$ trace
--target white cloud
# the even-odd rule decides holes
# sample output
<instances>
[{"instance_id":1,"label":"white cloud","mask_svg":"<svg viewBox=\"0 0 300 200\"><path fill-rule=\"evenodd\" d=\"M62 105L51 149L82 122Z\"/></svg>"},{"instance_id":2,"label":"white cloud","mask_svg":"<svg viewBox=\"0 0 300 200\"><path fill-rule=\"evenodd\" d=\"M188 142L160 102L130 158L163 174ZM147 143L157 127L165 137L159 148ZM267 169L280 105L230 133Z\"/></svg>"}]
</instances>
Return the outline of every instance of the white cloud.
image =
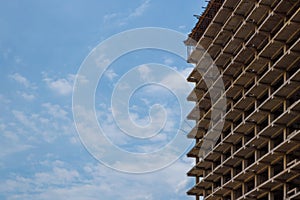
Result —
<instances>
[{"instance_id":1,"label":"white cloud","mask_svg":"<svg viewBox=\"0 0 300 200\"><path fill-rule=\"evenodd\" d=\"M15 131L10 131L9 129L11 125L12 124L2 124L1 122L0 127L0 134L1 138L0 143L1 149L0 154L0 158L3 158L12 155L12 154L28 150L28 149L32 148L32 146L28 144L24 144L24 141L21 140L17 132Z\"/></svg>"},{"instance_id":2,"label":"white cloud","mask_svg":"<svg viewBox=\"0 0 300 200\"><path fill-rule=\"evenodd\" d=\"M73 90L73 84L75 79L75 75L71 74L70 74L65 78L60 78L56 79L48 78L44 78L44 80L49 88L58 94L61 95L65 96L71 94Z\"/></svg>"},{"instance_id":3,"label":"white cloud","mask_svg":"<svg viewBox=\"0 0 300 200\"><path fill-rule=\"evenodd\" d=\"M106 167L100 164L88 163L76 169L73 167L67 167L69 163L59 162L59 165L47 161L47 165L51 166L50 170L44 170L37 172L31 176L16 176L0 182L0 194L11 199L32 199L47 200L54 199L61 200L65 199L82 200L112 199L135 200L174 199L172 200L189 199L194 199L191 197L187 197L185 193L187 189L188 185L192 181L186 176L186 172L190 167L190 162L186 162L181 160L169 167L160 171L154 173L135 175L117 172ZM162 187L165 190L162 192ZM53 162L57 163L57 160Z\"/></svg>"},{"instance_id":4,"label":"white cloud","mask_svg":"<svg viewBox=\"0 0 300 200\"><path fill-rule=\"evenodd\" d=\"M188 67L182 70L179 70L179 74L180 72L186 79L190 73L191 73L194 68L195 67Z\"/></svg>"},{"instance_id":5,"label":"white cloud","mask_svg":"<svg viewBox=\"0 0 300 200\"><path fill-rule=\"evenodd\" d=\"M161 112L157 112L161 110L154 109L151 116L152 117L151 122L148 114L140 115L135 112L128 113L129 119L119 119L119 124L116 124L115 119L112 114L111 108L104 106L102 108L97 110L97 114L100 124L105 135L111 140L113 144L120 146L127 145L132 145L132 150L139 152L152 152L158 149L162 148L162 146L168 142L168 135L171 131L173 133L177 131L175 128L175 119L173 122L174 114L171 109L167 109ZM158 133L156 136L149 139L150 144L146 145L142 145L134 144L136 141L126 135L126 130L129 134L140 135L141 137L145 137L154 134L162 129L162 133ZM136 127L139 126L149 126L143 133L137 132ZM119 111L115 110L114 112L118 118ZM136 107L136 111L139 111L140 107L136 106L132 107Z\"/></svg>"},{"instance_id":6,"label":"white cloud","mask_svg":"<svg viewBox=\"0 0 300 200\"><path fill-rule=\"evenodd\" d=\"M186 83L185 79L192 70L192 68L187 68L183 70L177 70L175 67L175 69L178 73L182 75L182 80L183 80L185 84L184 85L182 81L175 81L173 80L178 80L178 74L174 73L171 73L163 78L160 83L163 85L167 85L169 89L170 89L175 92L175 91L179 92L183 92L185 95L185 97L189 95L187 94L192 90L192 86L190 89L190 91L187 91L187 84L189 83Z\"/></svg>"},{"instance_id":7,"label":"white cloud","mask_svg":"<svg viewBox=\"0 0 300 200\"><path fill-rule=\"evenodd\" d=\"M35 123L32 119L32 118L26 115L22 112L21 111L13 110L12 113L18 121L22 123L24 126L33 130L36 131L38 130Z\"/></svg>"},{"instance_id":8,"label":"white cloud","mask_svg":"<svg viewBox=\"0 0 300 200\"><path fill-rule=\"evenodd\" d=\"M25 100L30 101L34 100L35 99L35 95L24 92L18 91L17 93L25 99Z\"/></svg>"},{"instance_id":9,"label":"white cloud","mask_svg":"<svg viewBox=\"0 0 300 200\"><path fill-rule=\"evenodd\" d=\"M9 145L5 144L1 144L1 147L2 150L0 152L0 158L1 158L5 157L10 156L15 153L22 152L30 149L34 147L31 145L29 145L23 144L19 142L20 143L10 143ZM4 141L0 142L2 143Z\"/></svg>"},{"instance_id":10,"label":"white cloud","mask_svg":"<svg viewBox=\"0 0 300 200\"><path fill-rule=\"evenodd\" d=\"M175 191L177 194L183 191L185 191L186 188L188 184L188 180L186 179L184 180L183 180L178 183L177 184L175 188Z\"/></svg>"},{"instance_id":11,"label":"white cloud","mask_svg":"<svg viewBox=\"0 0 300 200\"><path fill-rule=\"evenodd\" d=\"M150 0L144 0L142 3L135 8L129 13L114 13L108 14L103 17L103 21L106 23L115 20L119 26L123 26L127 24L129 20L139 17L141 17L146 11L149 8L150 4Z\"/></svg>"},{"instance_id":12,"label":"white cloud","mask_svg":"<svg viewBox=\"0 0 300 200\"><path fill-rule=\"evenodd\" d=\"M105 15L104 14L103 21L105 22L109 21L117 17L118 15L118 13L113 13Z\"/></svg>"},{"instance_id":13,"label":"white cloud","mask_svg":"<svg viewBox=\"0 0 300 200\"><path fill-rule=\"evenodd\" d=\"M85 76L77 74L78 75L74 76L74 80L76 77L76 82L77 80L79 84L84 84L89 83L89 81ZM71 75L71 78L73 78L73 75Z\"/></svg>"},{"instance_id":14,"label":"white cloud","mask_svg":"<svg viewBox=\"0 0 300 200\"><path fill-rule=\"evenodd\" d=\"M170 65L174 63L174 60L170 58L165 58L164 61L165 66L166 65Z\"/></svg>"},{"instance_id":15,"label":"white cloud","mask_svg":"<svg viewBox=\"0 0 300 200\"><path fill-rule=\"evenodd\" d=\"M71 144L76 145L80 144L80 139L79 138L74 136L75 137L71 137L69 140Z\"/></svg>"},{"instance_id":16,"label":"white cloud","mask_svg":"<svg viewBox=\"0 0 300 200\"><path fill-rule=\"evenodd\" d=\"M107 56L105 52L103 52L99 54L100 55L96 57L95 60L97 67L98 67L103 70L107 68L111 62L111 60L107 58Z\"/></svg>"},{"instance_id":17,"label":"white cloud","mask_svg":"<svg viewBox=\"0 0 300 200\"><path fill-rule=\"evenodd\" d=\"M177 28L182 29L186 29L186 26L185 25L181 25Z\"/></svg>"},{"instance_id":18,"label":"white cloud","mask_svg":"<svg viewBox=\"0 0 300 200\"><path fill-rule=\"evenodd\" d=\"M69 114L70 112L68 108L64 108L59 105L50 103L43 103L39 112L35 113L28 113L19 110L15 110L11 111L16 120L14 125L12 125L14 129L18 134L22 134L29 142L39 142L37 143L44 142L51 143L55 142L57 138L62 137L68 137L67 140L71 141L72 134L75 133L75 130L73 122L70 118Z\"/></svg>"},{"instance_id":19,"label":"white cloud","mask_svg":"<svg viewBox=\"0 0 300 200\"><path fill-rule=\"evenodd\" d=\"M39 183L40 185L44 185L50 183L56 185L63 185L66 183L71 182L75 180L79 177L79 173L75 170L74 169L70 170L68 170L64 168L58 167L54 167L50 173L48 172L44 172L36 173L35 176L35 181Z\"/></svg>"},{"instance_id":20,"label":"white cloud","mask_svg":"<svg viewBox=\"0 0 300 200\"><path fill-rule=\"evenodd\" d=\"M145 0L142 4L135 9L129 16L129 18L134 17L138 17L142 15L143 15L146 10L150 5L150 0Z\"/></svg>"},{"instance_id":21,"label":"white cloud","mask_svg":"<svg viewBox=\"0 0 300 200\"><path fill-rule=\"evenodd\" d=\"M9 77L15 81L21 84L27 88L31 86L31 84L28 80L28 79L18 73L16 73L9 76Z\"/></svg>"},{"instance_id":22,"label":"white cloud","mask_svg":"<svg viewBox=\"0 0 300 200\"><path fill-rule=\"evenodd\" d=\"M143 81L144 80L148 80L150 77L149 76L151 72L151 70L149 66L145 64L140 66L139 65L138 70Z\"/></svg>"},{"instance_id":23,"label":"white cloud","mask_svg":"<svg viewBox=\"0 0 300 200\"><path fill-rule=\"evenodd\" d=\"M108 79L112 81L112 80L118 76L118 74L117 74L111 69L107 70L106 70L104 74Z\"/></svg>"},{"instance_id":24,"label":"white cloud","mask_svg":"<svg viewBox=\"0 0 300 200\"><path fill-rule=\"evenodd\" d=\"M68 112L61 108L61 106L56 104L56 105L49 103L46 103L42 104L43 107L47 109L48 114L49 114L55 118L62 119L66 119L67 117Z\"/></svg>"}]
</instances>

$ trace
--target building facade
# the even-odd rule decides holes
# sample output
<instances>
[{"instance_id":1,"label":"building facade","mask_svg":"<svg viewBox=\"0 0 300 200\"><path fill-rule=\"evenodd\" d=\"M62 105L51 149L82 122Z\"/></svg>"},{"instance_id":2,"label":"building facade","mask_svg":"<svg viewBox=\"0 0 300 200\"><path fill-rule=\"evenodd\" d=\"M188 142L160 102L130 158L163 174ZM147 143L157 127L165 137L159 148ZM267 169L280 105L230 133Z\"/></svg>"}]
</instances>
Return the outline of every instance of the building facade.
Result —
<instances>
[{"instance_id":1,"label":"building facade","mask_svg":"<svg viewBox=\"0 0 300 200\"><path fill-rule=\"evenodd\" d=\"M197 16L198 22L185 42L189 49L188 62L195 64L195 68L186 80L195 83L195 88L187 100L195 101L196 105L187 118L196 121L196 125L191 131L188 137L195 140L195 145L186 155L195 159L195 164L186 175L195 177L195 185L186 193L199 199L210 200L235 200L246 199L279 200L287 199L292 200L300 199L300 0L210 0L201 16ZM201 153L201 148L207 141L205 140L210 124L213 105L207 102L210 97L208 85L204 84L201 72L201 62L203 58L203 49L208 53L218 69L224 84L224 92L219 98L226 98L226 113L219 119L224 121L223 127L215 145L205 154Z\"/></svg>"}]
</instances>

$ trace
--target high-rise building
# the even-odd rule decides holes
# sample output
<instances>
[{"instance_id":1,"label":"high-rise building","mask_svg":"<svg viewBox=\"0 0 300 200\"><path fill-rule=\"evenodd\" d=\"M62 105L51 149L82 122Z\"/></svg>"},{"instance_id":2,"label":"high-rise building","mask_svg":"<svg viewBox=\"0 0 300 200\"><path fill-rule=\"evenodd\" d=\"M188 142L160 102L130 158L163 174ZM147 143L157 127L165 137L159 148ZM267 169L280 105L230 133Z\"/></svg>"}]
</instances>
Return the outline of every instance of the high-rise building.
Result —
<instances>
[{"instance_id":1,"label":"high-rise building","mask_svg":"<svg viewBox=\"0 0 300 200\"><path fill-rule=\"evenodd\" d=\"M300 36L300 0L210 0L201 16L194 15L199 19L196 25L185 42L189 49L188 62L195 64L195 68L187 80L195 83L195 87L188 100L195 101L196 105L187 118L196 121L196 125L187 137L195 139L195 145L186 156L195 158L195 166L186 174L195 178L195 184L186 194L194 196L198 199L211 200L229 200L250 199L273 200L293 200L300 199ZM208 101L211 97L210 90L214 83L208 85L204 78L205 70L202 69L205 57L203 51L209 54L219 72L223 82L224 90L217 98L226 99L224 115L216 119L224 122L219 138L217 135L215 143L208 151L202 146L208 143L207 135L212 122L212 109L216 108ZM221 80L217 78L213 81Z\"/></svg>"}]
</instances>

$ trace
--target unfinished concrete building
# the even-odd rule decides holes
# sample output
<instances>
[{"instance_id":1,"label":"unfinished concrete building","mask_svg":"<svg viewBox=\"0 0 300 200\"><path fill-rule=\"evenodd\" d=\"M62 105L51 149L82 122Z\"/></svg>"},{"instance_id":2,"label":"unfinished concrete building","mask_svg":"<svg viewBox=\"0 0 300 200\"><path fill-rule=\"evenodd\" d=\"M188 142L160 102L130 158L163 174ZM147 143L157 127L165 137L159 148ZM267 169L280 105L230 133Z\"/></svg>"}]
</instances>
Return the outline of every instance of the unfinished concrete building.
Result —
<instances>
[{"instance_id":1,"label":"unfinished concrete building","mask_svg":"<svg viewBox=\"0 0 300 200\"><path fill-rule=\"evenodd\" d=\"M196 141L195 146L188 152L187 156L195 158L195 166L186 174L195 178L195 185L186 193L199 199L210 200L233 200L246 199L279 200L287 199L292 200L300 199L300 58L300 0L210 0L201 16L197 16L198 22L185 42L189 49L188 62L196 64L195 68L187 80L195 83L195 87L188 100L195 101L196 105L187 118L196 121L196 125L188 136ZM208 88L203 83L202 77L197 68L201 68L200 45L204 48L210 55L219 70L223 80L225 88L226 106L225 122L219 139L210 152L200 159L199 150L207 133L210 121L211 106L208 102L209 98ZM201 112L194 112L200 108Z\"/></svg>"}]
</instances>

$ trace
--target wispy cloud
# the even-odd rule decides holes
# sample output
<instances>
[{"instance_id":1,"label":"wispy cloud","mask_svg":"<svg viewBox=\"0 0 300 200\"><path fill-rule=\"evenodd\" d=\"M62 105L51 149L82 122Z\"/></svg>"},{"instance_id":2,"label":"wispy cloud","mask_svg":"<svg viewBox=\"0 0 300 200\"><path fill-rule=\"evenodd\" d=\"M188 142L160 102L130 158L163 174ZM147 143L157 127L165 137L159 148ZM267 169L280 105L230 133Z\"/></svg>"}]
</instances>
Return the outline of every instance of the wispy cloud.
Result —
<instances>
[{"instance_id":1,"label":"wispy cloud","mask_svg":"<svg viewBox=\"0 0 300 200\"><path fill-rule=\"evenodd\" d=\"M21 142L15 143L10 143L9 145L5 144L4 145L2 140L1 143L1 148L3 149L0 153L0 158L1 158L13 155L14 153L18 153L21 152L26 151L33 148L33 146L20 143Z\"/></svg>"},{"instance_id":2,"label":"wispy cloud","mask_svg":"<svg viewBox=\"0 0 300 200\"><path fill-rule=\"evenodd\" d=\"M185 25L181 25L177 28L182 30L187 28L186 27Z\"/></svg>"},{"instance_id":3,"label":"wispy cloud","mask_svg":"<svg viewBox=\"0 0 300 200\"><path fill-rule=\"evenodd\" d=\"M33 83L29 81L26 77L18 73L14 73L14 74L9 75L9 78L20 84L23 87L21 91L19 89L16 93L20 96L25 100L28 101L32 101L36 98L35 94L34 94L37 88L37 86Z\"/></svg>"},{"instance_id":4,"label":"wispy cloud","mask_svg":"<svg viewBox=\"0 0 300 200\"><path fill-rule=\"evenodd\" d=\"M48 103L45 103L41 105L45 108L46 108L47 111L49 115L53 116L54 118L61 119L67 119L67 116L68 112L62 108L61 107L60 105Z\"/></svg>"},{"instance_id":5,"label":"wispy cloud","mask_svg":"<svg viewBox=\"0 0 300 200\"><path fill-rule=\"evenodd\" d=\"M11 113L15 118L14 122L15 124L12 130L16 132L32 142L39 142L37 143L43 142L52 143L56 141L60 137L66 137L71 143L71 138L75 132L75 128L72 120L70 114L70 108L65 108L59 105L51 103L43 103L40 108L40 111L35 113L33 112L28 113L24 111L18 110L12 110Z\"/></svg>"},{"instance_id":6,"label":"wispy cloud","mask_svg":"<svg viewBox=\"0 0 300 200\"><path fill-rule=\"evenodd\" d=\"M150 0L146 0L139 6L128 16L129 18L142 16L147 9L150 5Z\"/></svg>"},{"instance_id":7,"label":"wispy cloud","mask_svg":"<svg viewBox=\"0 0 300 200\"><path fill-rule=\"evenodd\" d=\"M18 91L17 93L24 99L28 101L31 101L35 99L35 95L33 94L25 93L27 92Z\"/></svg>"},{"instance_id":8,"label":"wispy cloud","mask_svg":"<svg viewBox=\"0 0 300 200\"><path fill-rule=\"evenodd\" d=\"M0 95L0 103L9 104L11 101L5 96L1 94Z\"/></svg>"},{"instance_id":9,"label":"wispy cloud","mask_svg":"<svg viewBox=\"0 0 300 200\"><path fill-rule=\"evenodd\" d=\"M129 20L139 17L143 16L144 14L150 6L150 0L144 0L142 3L128 13L117 12L104 15L103 20L106 23L113 21L117 22L117 24L122 26L127 24Z\"/></svg>"},{"instance_id":10,"label":"wispy cloud","mask_svg":"<svg viewBox=\"0 0 300 200\"><path fill-rule=\"evenodd\" d=\"M12 113L17 120L26 127L32 129L30 130L36 131L38 130L36 126L36 124L34 120L32 120L32 115L31 117L26 115L24 112L16 110L13 110Z\"/></svg>"},{"instance_id":11,"label":"wispy cloud","mask_svg":"<svg viewBox=\"0 0 300 200\"><path fill-rule=\"evenodd\" d=\"M0 193L3 195L12 199L41 199L45 200L56 199L60 200L64 199L85 200L110 199L134 200L175 199L173 200L185 199L189 199L185 193L190 182L191 182L182 171L187 171L190 167L190 162L180 161L175 163L167 169L155 173L139 175L134 175L119 173L100 164L89 163L77 168L69 165L68 163L56 160L53 163L46 161L49 165L49 170L45 169L35 173L31 176L16 176L6 180L0 181ZM164 193L161 192L161 188L164 188Z\"/></svg>"},{"instance_id":12,"label":"wispy cloud","mask_svg":"<svg viewBox=\"0 0 300 200\"><path fill-rule=\"evenodd\" d=\"M107 22L115 18L120 14L117 13L113 13L105 15L104 14L103 21L106 22Z\"/></svg>"},{"instance_id":13,"label":"wispy cloud","mask_svg":"<svg viewBox=\"0 0 300 200\"><path fill-rule=\"evenodd\" d=\"M18 131L14 131L8 130L12 127L11 126L10 124L1 124L3 123L0 124L1 138L0 143L1 147L0 156L0 160L5 157L7 157L14 154L15 153L17 153L28 150L29 149L33 147L29 144L25 144L23 140L21 139L20 138L17 132Z\"/></svg>"},{"instance_id":14,"label":"wispy cloud","mask_svg":"<svg viewBox=\"0 0 300 200\"><path fill-rule=\"evenodd\" d=\"M15 74L9 75L10 78L15 81L28 88L29 86L30 88L31 84L28 79L23 76L22 75L18 73L14 73Z\"/></svg>"}]
</instances>

